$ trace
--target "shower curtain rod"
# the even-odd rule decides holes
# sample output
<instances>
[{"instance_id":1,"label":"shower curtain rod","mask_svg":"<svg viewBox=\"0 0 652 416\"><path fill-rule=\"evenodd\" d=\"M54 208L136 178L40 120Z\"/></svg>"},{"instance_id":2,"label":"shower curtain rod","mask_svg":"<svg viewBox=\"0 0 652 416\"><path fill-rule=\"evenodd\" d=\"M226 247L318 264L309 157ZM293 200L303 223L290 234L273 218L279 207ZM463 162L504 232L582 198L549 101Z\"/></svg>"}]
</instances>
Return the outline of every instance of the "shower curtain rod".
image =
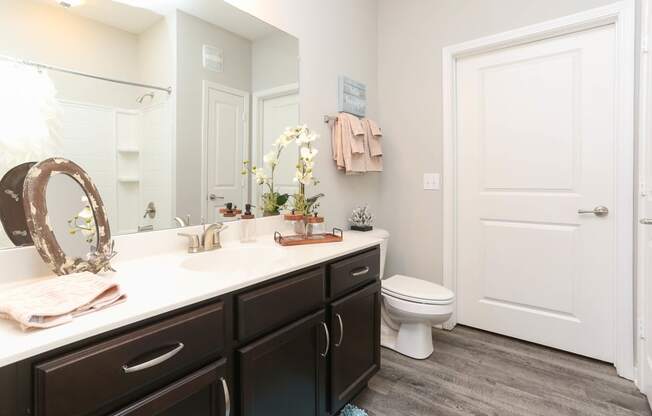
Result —
<instances>
[{"instance_id":1,"label":"shower curtain rod","mask_svg":"<svg viewBox=\"0 0 652 416\"><path fill-rule=\"evenodd\" d=\"M171 95L173 89L170 87L163 87L121 80L99 76L59 67L39 63L27 60L24 60L3 55L0 55L0 60L8 61L24 65L31 66L41 69L45 69L64 73L71 74L94 79L116 83L127 85L164 91Z\"/></svg>"}]
</instances>

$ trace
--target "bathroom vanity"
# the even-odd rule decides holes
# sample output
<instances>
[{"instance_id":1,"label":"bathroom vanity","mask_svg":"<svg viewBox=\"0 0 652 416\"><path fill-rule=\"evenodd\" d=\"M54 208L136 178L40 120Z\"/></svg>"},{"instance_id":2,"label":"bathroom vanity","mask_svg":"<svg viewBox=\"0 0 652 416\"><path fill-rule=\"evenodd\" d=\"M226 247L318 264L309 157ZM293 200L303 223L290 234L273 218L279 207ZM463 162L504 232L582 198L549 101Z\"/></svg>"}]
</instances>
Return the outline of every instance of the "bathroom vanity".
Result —
<instances>
[{"instance_id":1,"label":"bathroom vanity","mask_svg":"<svg viewBox=\"0 0 652 416\"><path fill-rule=\"evenodd\" d=\"M358 241L329 249L350 252L319 262L309 259L310 265L196 302L25 358L0 368L0 415L74 416L79 415L240 415L245 416L334 415L363 388L380 366L380 255L378 245ZM32 336L57 336L72 331L86 319L104 319L101 314L119 314L121 309L138 309L133 303L139 295L132 289L134 296L122 305L81 318L59 328L24 334L26 347ZM158 296L154 285L149 296ZM20 333L13 333L10 338L20 337ZM193 255L184 255L187 262ZM161 292L167 290L162 282Z\"/></svg>"}]
</instances>

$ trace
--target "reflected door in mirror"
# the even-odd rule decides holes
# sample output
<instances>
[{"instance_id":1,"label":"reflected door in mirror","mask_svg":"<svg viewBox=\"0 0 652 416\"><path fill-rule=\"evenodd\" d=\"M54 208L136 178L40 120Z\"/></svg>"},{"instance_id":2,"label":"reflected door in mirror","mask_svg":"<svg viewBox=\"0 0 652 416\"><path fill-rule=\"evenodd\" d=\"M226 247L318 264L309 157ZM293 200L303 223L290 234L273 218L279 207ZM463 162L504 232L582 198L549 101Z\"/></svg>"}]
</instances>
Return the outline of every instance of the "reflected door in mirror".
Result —
<instances>
[{"instance_id":1,"label":"reflected door in mirror","mask_svg":"<svg viewBox=\"0 0 652 416\"><path fill-rule=\"evenodd\" d=\"M214 83L205 82L205 94L206 100L204 104L206 140L207 203L206 216L207 221L214 222L220 219L219 210L225 203L230 202L241 208L244 202L245 178L241 173L245 148L244 144L247 134L248 93L230 89Z\"/></svg>"}]
</instances>

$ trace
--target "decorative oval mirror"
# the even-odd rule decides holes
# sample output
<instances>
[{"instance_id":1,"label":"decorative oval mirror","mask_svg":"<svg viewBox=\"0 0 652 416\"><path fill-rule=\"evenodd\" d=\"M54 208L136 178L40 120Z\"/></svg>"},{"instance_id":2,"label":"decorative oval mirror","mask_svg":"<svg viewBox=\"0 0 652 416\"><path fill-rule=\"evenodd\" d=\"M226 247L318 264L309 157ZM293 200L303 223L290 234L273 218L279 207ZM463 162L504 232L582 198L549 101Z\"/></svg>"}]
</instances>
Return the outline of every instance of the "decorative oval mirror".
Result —
<instances>
[{"instance_id":1,"label":"decorative oval mirror","mask_svg":"<svg viewBox=\"0 0 652 416\"><path fill-rule=\"evenodd\" d=\"M28 231L23 204L23 189L25 178L30 168L36 164L36 162L28 162L16 166L11 169L4 175L0 181L0 220L7 236L15 246L29 246L34 244Z\"/></svg>"},{"instance_id":2,"label":"decorative oval mirror","mask_svg":"<svg viewBox=\"0 0 652 416\"><path fill-rule=\"evenodd\" d=\"M28 228L35 246L45 262L59 275L85 271L96 273L105 270L111 270L110 261L115 254L106 212L102 200L96 187L89 176L80 166L69 160L61 158L51 158L38 163L30 169L25 180L23 192L23 201Z\"/></svg>"}]
</instances>

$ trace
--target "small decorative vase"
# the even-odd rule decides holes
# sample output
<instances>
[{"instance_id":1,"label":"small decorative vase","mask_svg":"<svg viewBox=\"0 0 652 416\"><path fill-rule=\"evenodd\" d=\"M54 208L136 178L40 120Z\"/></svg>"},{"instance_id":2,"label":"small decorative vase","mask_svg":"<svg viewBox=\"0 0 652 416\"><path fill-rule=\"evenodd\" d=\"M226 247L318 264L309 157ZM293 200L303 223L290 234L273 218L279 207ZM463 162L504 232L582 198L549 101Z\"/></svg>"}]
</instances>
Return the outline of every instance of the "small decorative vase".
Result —
<instances>
[{"instance_id":1,"label":"small decorative vase","mask_svg":"<svg viewBox=\"0 0 652 416\"><path fill-rule=\"evenodd\" d=\"M302 219L294 222L294 231L297 235L306 236L307 234L307 226L306 222Z\"/></svg>"}]
</instances>

